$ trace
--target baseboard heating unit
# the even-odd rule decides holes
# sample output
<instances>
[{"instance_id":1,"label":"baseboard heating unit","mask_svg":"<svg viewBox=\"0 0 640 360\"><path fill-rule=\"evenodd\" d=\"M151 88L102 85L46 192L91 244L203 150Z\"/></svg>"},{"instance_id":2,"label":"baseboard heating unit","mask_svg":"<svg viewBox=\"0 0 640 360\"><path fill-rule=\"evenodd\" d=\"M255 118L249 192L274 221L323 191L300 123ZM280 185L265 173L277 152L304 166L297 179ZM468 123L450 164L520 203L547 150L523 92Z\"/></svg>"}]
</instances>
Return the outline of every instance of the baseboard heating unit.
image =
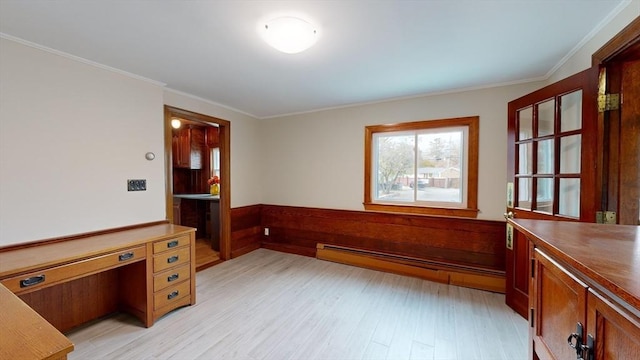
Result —
<instances>
[{"instance_id":1,"label":"baseboard heating unit","mask_svg":"<svg viewBox=\"0 0 640 360\"><path fill-rule=\"evenodd\" d=\"M501 293L505 293L505 273L500 271L427 260L392 254L319 243L317 247L316 255L318 259L398 274L412 276L432 281L465 287Z\"/></svg>"}]
</instances>

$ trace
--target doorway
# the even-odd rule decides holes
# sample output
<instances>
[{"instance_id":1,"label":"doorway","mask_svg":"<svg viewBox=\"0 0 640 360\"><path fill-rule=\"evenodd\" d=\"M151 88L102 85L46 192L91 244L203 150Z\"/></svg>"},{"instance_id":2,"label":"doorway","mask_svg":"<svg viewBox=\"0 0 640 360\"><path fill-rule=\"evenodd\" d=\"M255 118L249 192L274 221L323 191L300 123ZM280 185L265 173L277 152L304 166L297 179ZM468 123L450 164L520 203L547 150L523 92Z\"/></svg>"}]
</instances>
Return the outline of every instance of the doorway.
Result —
<instances>
[{"instance_id":1,"label":"doorway","mask_svg":"<svg viewBox=\"0 0 640 360\"><path fill-rule=\"evenodd\" d=\"M617 214L617 224L640 224L640 144L638 140L640 133L640 18L637 18L593 55L591 68L509 103L508 158L509 193L505 216L552 220L595 222L600 211L608 211ZM528 317L530 267L531 251L525 236L515 230L506 252L506 304L524 317ZM581 127L563 127L563 104L570 104L572 96L580 88L581 92ZM598 112L596 94L617 93L624 102L610 109ZM567 200L571 200L571 187L562 185L570 185L574 181L575 206L566 206ZM545 126L545 113L549 114L549 126ZM572 143L571 138L580 135L580 141ZM548 111L543 111L547 103L551 104ZM572 168L570 158L576 159ZM524 123L527 130L521 129Z\"/></svg>"},{"instance_id":2,"label":"doorway","mask_svg":"<svg viewBox=\"0 0 640 360\"><path fill-rule=\"evenodd\" d=\"M217 129L216 147L219 160L215 166L216 173L219 177L219 198L216 204L218 211L213 209L205 214L209 217L206 221L197 222L198 226L196 246L196 267L198 271L230 258L230 134L230 122L225 120L165 105L164 110L166 187L165 194L167 219L172 223L180 225L180 209L178 205L182 203L182 198L174 198L174 175L183 168L189 168L189 165L175 167L177 160L173 158L181 154L174 154L174 132L171 124L172 120L179 119L203 129ZM196 175L193 181L197 186L196 195L200 195L205 191L201 188L211 176L212 169L209 149L209 145L204 142L204 138L198 141L204 152L200 154L200 161L204 162L206 166L193 166L200 169L193 171ZM187 203L194 207L200 207L204 219L206 206L196 204L196 199L188 199ZM214 246L209 239L215 239L219 241L216 251L212 250ZM212 236L204 237L207 232ZM202 201L203 204L211 203ZM216 224L210 226L205 224Z\"/></svg>"}]
</instances>

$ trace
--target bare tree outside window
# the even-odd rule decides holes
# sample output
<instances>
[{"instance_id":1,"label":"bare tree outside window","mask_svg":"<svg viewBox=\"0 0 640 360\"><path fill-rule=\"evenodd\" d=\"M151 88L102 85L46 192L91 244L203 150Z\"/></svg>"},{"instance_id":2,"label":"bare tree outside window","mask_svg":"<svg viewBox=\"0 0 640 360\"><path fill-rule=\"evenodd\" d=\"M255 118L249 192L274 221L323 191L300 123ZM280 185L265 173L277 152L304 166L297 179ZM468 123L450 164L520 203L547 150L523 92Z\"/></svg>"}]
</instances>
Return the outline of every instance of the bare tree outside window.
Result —
<instances>
[{"instance_id":1,"label":"bare tree outside window","mask_svg":"<svg viewBox=\"0 0 640 360\"><path fill-rule=\"evenodd\" d=\"M371 155L366 157L365 170L365 208L377 210L450 215L475 217L477 196L477 167L478 117L468 117L389 125L367 126L366 133L365 149ZM475 179L471 184L470 179Z\"/></svg>"}]
</instances>

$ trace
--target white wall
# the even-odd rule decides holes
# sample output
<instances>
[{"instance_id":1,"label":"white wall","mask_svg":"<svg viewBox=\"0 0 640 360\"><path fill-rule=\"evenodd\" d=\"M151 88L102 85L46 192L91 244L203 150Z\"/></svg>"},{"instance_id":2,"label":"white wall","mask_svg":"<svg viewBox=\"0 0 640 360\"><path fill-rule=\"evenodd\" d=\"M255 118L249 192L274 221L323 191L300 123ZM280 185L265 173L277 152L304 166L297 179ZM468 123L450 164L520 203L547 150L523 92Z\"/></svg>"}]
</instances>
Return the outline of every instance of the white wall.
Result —
<instances>
[{"instance_id":1,"label":"white wall","mask_svg":"<svg viewBox=\"0 0 640 360\"><path fill-rule=\"evenodd\" d=\"M355 210L363 210L364 184L364 126L371 125L480 115L479 184L478 202L480 211L478 218L500 220L504 211L506 198L506 144L507 102L541 87L539 82L480 90L408 99L264 120L261 125L264 141L262 161L263 203L272 204Z\"/></svg>"},{"instance_id":2,"label":"white wall","mask_svg":"<svg viewBox=\"0 0 640 360\"><path fill-rule=\"evenodd\" d=\"M598 50L632 21L640 15L640 0L632 0L615 16L600 28L598 32L577 51L558 69L549 78L548 83L552 83L558 81L576 73L591 67L592 58L592 54Z\"/></svg>"},{"instance_id":3,"label":"white wall","mask_svg":"<svg viewBox=\"0 0 640 360\"><path fill-rule=\"evenodd\" d=\"M559 68L544 82L499 87L481 90L416 98L270 119L261 123L264 145L262 168L263 178L263 202L269 204L357 210L363 210L364 184L364 127L370 125L476 115L480 116L479 189L478 201L480 212L478 218L485 219L502 220L506 198L506 146L507 102L590 67L592 54L640 14L640 0L632 0Z\"/></svg>"},{"instance_id":4,"label":"white wall","mask_svg":"<svg viewBox=\"0 0 640 360\"><path fill-rule=\"evenodd\" d=\"M129 77L5 39L0 39L0 246L4 245L165 219L163 144L163 129L162 88L156 84ZM127 180L131 178L147 180L147 192L127 192ZM153 151L159 158L153 161L146 161L144 154Z\"/></svg>"},{"instance_id":5,"label":"white wall","mask_svg":"<svg viewBox=\"0 0 640 360\"><path fill-rule=\"evenodd\" d=\"M231 183L231 208L249 205L259 204L262 200L261 195L259 166L262 151L260 141L261 136L258 131L258 120L248 115L244 115L216 104L184 94L168 90L164 91L164 104L225 120L230 121L231 135L230 169Z\"/></svg>"},{"instance_id":6,"label":"white wall","mask_svg":"<svg viewBox=\"0 0 640 360\"><path fill-rule=\"evenodd\" d=\"M2 38L0 42L0 246L166 219L165 202L165 188L163 104L169 105L231 121L231 206L236 207L261 203L259 172L260 139L256 119L200 99L168 90L158 84L138 79L43 50ZM126 192L126 179L147 179L147 192ZM144 156L149 150L156 154L155 161L147 161Z\"/></svg>"}]
</instances>

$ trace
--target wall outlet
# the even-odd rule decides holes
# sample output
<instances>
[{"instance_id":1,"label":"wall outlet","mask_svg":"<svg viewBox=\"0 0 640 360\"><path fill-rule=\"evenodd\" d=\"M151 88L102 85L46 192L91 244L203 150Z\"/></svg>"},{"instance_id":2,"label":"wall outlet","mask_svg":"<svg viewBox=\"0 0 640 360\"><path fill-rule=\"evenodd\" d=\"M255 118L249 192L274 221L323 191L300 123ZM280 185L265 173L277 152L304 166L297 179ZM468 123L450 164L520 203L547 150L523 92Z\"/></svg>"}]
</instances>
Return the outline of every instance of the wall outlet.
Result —
<instances>
[{"instance_id":1,"label":"wall outlet","mask_svg":"<svg viewBox=\"0 0 640 360\"><path fill-rule=\"evenodd\" d=\"M146 179L128 179L127 182L127 190L130 191L146 191Z\"/></svg>"},{"instance_id":2,"label":"wall outlet","mask_svg":"<svg viewBox=\"0 0 640 360\"><path fill-rule=\"evenodd\" d=\"M264 228L264 234L265 236L269 236L269 228Z\"/></svg>"}]
</instances>

